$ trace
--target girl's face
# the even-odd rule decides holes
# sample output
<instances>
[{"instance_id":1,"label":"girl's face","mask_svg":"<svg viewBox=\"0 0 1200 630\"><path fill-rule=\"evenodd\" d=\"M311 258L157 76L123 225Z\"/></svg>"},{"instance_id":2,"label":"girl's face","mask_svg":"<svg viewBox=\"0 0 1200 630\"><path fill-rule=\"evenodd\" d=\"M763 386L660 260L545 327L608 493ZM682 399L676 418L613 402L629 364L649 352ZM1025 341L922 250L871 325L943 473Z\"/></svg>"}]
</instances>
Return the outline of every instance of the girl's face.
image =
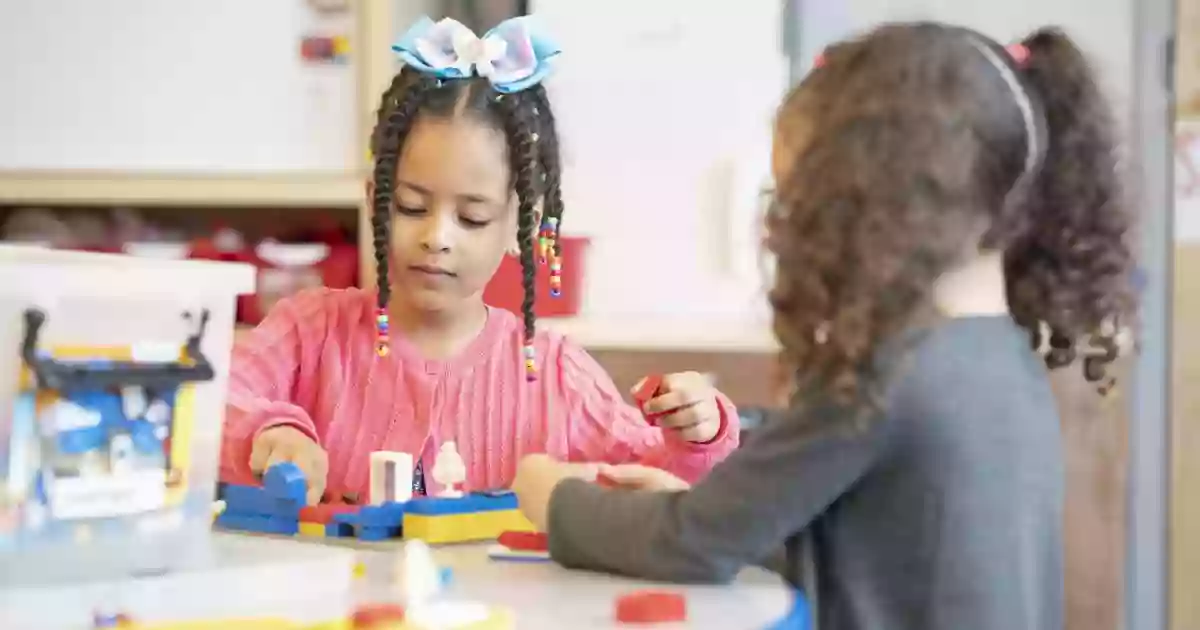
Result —
<instances>
[{"instance_id":1,"label":"girl's face","mask_svg":"<svg viewBox=\"0 0 1200 630\"><path fill-rule=\"evenodd\" d=\"M511 191L506 139L503 133L465 116L447 119L419 118L410 130L399 158L391 228L392 292L422 311L444 311L480 298L483 289L497 269L506 251L516 247L516 200Z\"/></svg>"}]
</instances>

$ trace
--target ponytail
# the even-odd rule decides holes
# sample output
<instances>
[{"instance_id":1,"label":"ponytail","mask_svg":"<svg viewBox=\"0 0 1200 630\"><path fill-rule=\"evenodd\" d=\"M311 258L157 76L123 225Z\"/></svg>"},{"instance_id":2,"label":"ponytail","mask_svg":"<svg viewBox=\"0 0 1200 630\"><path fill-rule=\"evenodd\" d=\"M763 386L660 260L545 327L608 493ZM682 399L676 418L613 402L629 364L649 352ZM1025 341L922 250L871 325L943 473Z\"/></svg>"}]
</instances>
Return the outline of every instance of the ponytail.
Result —
<instances>
[{"instance_id":1,"label":"ponytail","mask_svg":"<svg viewBox=\"0 0 1200 630\"><path fill-rule=\"evenodd\" d=\"M1115 122L1088 61L1071 39L1058 29L1041 29L1022 42L1029 54L1021 64L1023 81L1044 112L1046 145L1037 174L1023 200L1029 228L1004 251L1010 306L1016 319L1032 333L1034 346L1040 349L1048 331L1046 366L1057 369L1075 363L1082 345L1086 348L1082 369L1087 380L1106 392L1113 382L1106 366L1118 357L1116 336L1136 307L1131 287L1132 255L1127 240L1131 221L1119 176Z\"/></svg>"}]
</instances>

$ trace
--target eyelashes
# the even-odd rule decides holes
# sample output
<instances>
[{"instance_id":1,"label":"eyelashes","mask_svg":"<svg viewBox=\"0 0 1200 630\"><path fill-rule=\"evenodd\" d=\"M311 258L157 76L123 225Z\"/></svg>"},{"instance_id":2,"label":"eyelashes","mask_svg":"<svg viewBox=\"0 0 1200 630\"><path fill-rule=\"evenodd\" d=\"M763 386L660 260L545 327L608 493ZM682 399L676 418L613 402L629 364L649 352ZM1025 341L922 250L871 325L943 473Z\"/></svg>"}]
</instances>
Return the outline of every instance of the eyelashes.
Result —
<instances>
[{"instance_id":1,"label":"eyelashes","mask_svg":"<svg viewBox=\"0 0 1200 630\"><path fill-rule=\"evenodd\" d=\"M396 213L402 216L415 218L423 216L427 213L427 209L413 206L408 206L401 204L394 204L394 208ZM485 220L477 219L462 215L458 215L457 220L464 226L470 229L479 229L487 226L491 224L492 220Z\"/></svg>"}]
</instances>

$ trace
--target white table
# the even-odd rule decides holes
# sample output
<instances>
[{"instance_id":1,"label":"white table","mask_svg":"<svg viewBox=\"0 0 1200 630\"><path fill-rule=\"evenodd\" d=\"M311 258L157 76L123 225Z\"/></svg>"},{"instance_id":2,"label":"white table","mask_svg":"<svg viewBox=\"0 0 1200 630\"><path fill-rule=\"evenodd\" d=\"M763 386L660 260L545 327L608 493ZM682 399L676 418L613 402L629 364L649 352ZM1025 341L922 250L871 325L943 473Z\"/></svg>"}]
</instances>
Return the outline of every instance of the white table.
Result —
<instances>
[{"instance_id":1,"label":"white table","mask_svg":"<svg viewBox=\"0 0 1200 630\"><path fill-rule=\"evenodd\" d=\"M684 586L660 584L586 572L567 570L553 563L509 562L488 559L486 544L434 547L434 555L440 566L452 568L453 577L446 596L506 607L515 613L519 630L619 628L614 616L616 598L622 594L646 588L684 592L687 598L689 623L681 627L732 630L766 629L782 620L791 609L792 601L790 590L778 575L759 568L745 569L733 584L718 586ZM367 578L358 593L361 602L396 600L398 593L389 578L401 555L402 543L398 542L354 544L367 570Z\"/></svg>"},{"instance_id":2,"label":"white table","mask_svg":"<svg viewBox=\"0 0 1200 630\"><path fill-rule=\"evenodd\" d=\"M400 593L393 576L402 557L403 541L365 543L350 539L312 539L215 532L206 543L175 551L174 569L161 574L122 578L98 567L62 565L61 575L22 580L18 575L0 591L0 628L30 630L81 630L89 627L92 611L124 612L145 623L284 616L298 622L324 622L350 612L355 605L399 601ZM434 557L441 567L449 567L454 575L444 596L510 609L520 630L615 628L615 601L618 595L648 587L686 593L689 621L684 627L729 630L763 630L784 619L793 604L790 591L779 577L762 569L746 569L731 586L682 586L657 584L565 569L555 564L493 561L487 557L487 544L434 547ZM356 559L366 567L366 579L352 580L351 574Z\"/></svg>"}]
</instances>

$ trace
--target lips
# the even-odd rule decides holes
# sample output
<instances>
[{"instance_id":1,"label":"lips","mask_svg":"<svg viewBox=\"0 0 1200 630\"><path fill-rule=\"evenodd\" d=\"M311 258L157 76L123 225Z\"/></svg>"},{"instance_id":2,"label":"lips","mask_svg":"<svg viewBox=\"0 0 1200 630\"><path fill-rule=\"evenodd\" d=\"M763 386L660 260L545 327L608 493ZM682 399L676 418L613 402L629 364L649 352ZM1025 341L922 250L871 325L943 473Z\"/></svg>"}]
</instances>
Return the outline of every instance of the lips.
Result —
<instances>
[{"instance_id":1,"label":"lips","mask_svg":"<svg viewBox=\"0 0 1200 630\"><path fill-rule=\"evenodd\" d=\"M443 268L432 265L411 265L410 269L424 275L446 277L454 277L455 274Z\"/></svg>"}]
</instances>

